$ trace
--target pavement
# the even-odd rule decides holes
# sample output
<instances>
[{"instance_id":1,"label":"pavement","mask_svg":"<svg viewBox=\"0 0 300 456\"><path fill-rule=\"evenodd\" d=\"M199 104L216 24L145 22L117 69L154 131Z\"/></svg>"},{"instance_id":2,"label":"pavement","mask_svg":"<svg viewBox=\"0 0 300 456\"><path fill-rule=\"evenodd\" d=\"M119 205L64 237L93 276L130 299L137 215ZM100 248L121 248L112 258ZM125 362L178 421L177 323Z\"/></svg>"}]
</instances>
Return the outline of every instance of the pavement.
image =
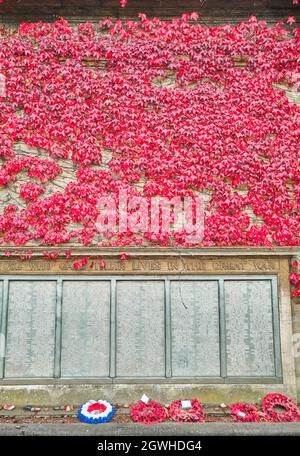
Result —
<instances>
[{"instance_id":1,"label":"pavement","mask_svg":"<svg viewBox=\"0 0 300 456\"><path fill-rule=\"evenodd\" d=\"M162 423L158 425L143 425L134 423L118 424L111 423L98 425L72 424L0 424L0 436L148 436L208 436L300 436L300 422L294 423L204 423L200 424L192 423L186 423L182 424L174 423Z\"/></svg>"}]
</instances>

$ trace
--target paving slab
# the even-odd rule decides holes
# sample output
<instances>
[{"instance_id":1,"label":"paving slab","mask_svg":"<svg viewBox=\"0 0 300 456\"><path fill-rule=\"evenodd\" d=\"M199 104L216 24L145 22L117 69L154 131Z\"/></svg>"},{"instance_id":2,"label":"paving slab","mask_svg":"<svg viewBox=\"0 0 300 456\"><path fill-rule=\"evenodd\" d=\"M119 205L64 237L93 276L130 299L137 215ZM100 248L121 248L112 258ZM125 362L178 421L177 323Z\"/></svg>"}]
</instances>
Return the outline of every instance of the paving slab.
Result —
<instances>
[{"instance_id":1,"label":"paving slab","mask_svg":"<svg viewBox=\"0 0 300 456\"><path fill-rule=\"evenodd\" d=\"M181 424L175 423L163 423L159 425L154 425L146 426L133 423L119 424L103 424L99 425L71 424L34 424L22 425L4 424L0 426L0 436L142 436L153 436L158 437L166 435L167 436L251 436L300 436L300 422L295 423L224 423L206 423L202 424L190 423Z\"/></svg>"}]
</instances>

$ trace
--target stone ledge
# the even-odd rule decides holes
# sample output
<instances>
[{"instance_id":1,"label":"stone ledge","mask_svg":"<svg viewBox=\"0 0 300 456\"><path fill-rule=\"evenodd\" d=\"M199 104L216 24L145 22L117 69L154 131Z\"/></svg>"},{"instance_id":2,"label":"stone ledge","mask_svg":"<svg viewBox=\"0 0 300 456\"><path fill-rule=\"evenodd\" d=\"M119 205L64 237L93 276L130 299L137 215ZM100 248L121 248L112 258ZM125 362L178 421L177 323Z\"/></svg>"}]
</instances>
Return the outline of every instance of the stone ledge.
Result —
<instances>
[{"instance_id":1,"label":"stone ledge","mask_svg":"<svg viewBox=\"0 0 300 456\"><path fill-rule=\"evenodd\" d=\"M300 255L300 246L282 247L275 247L271 248L265 247L251 247L247 246L231 247L191 247L187 248L173 247L101 247L97 248L93 247L79 247L67 245L62 245L58 247L51 247L45 246L41 247L31 246L17 247L10 245L11 246L0 247L0 256L5 257L5 252L8 251L12 252L10 258L21 254L25 251L31 250L33 257L43 256L43 251L52 252L62 252L62 257L65 250L71 250L73 256L88 255L111 255L113 256L125 253L141 256L178 256L182 255L187 256L259 256L287 256L295 256Z\"/></svg>"},{"instance_id":2,"label":"stone ledge","mask_svg":"<svg viewBox=\"0 0 300 456\"><path fill-rule=\"evenodd\" d=\"M0 385L0 395L2 403L14 404L18 407L22 407L28 404L35 406L45 406L49 407L68 404L80 404L94 397L101 397L106 398L112 403L124 404L129 402L136 403L144 393L162 403L169 404L174 400L189 397L193 397L208 405L226 403L233 403L241 401L255 403L260 401L266 394L278 392L288 395L295 399L297 395L296 385L273 384L122 384L106 385L101 383L94 385L82 384L72 385Z\"/></svg>"},{"instance_id":3,"label":"stone ledge","mask_svg":"<svg viewBox=\"0 0 300 456\"><path fill-rule=\"evenodd\" d=\"M183 436L187 435L196 436L226 436L230 435L239 436L246 436L244 435L254 436L258 435L265 436L300 436L300 424L299 423L273 423L269 424L261 423L203 423L199 424L195 423L162 423L158 425L146 426L132 423L126 424L115 424L111 423L92 426L81 424L53 424L41 425L37 424L21 425L2 424L0 430L0 436L78 436L82 435L87 436L133 436L146 435L159 437L164 435L171 436Z\"/></svg>"}]
</instances>

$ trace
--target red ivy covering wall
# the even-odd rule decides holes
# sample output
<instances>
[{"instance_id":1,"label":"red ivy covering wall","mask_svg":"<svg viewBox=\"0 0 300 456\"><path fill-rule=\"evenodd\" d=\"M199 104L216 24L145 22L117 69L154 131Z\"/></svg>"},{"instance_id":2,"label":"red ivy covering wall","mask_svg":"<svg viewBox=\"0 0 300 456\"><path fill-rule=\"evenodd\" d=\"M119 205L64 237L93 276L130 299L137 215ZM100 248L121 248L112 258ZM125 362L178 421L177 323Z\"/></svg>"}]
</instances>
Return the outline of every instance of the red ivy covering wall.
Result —
<instances>
[{"instance_id":1,"label":"red ivy covering wall","mask_svg":"<svg viewBox=\"0 0 300 456\"><path fill-rule=\"evenodd\" d=\"M19 207L17 203L7 204L0 218L0 244L24 246L34 242L44 245L58 246L68 242L105 245L140 245L146 241L161 245L188 246L181 232L169 236L148 232L140 236L128 231L120 233L108 232L104 240L99 241L95 222L98 215L97 202L99 196L117 195L119 189L127 189L130 195L181 197L201 193L208 195L203 246L283 246L300 245L300 170L299 163L300 107L288 101L285 91L273 85L279 83L292 87L298 84L299 73L300 29L291 31L282 21L272 28L253 17L246 23L209 28L197 22L198 14L192 13L168 22L147 19L142 13L137 21L103 20L98 26L88 23L72 27L64 20L48 23L22 24L17 31L11 32L1 29L0 72L5 78L6 92L0 99L0 185L7 188L25 174L29 182L20 184L20 195L26 207ZM44 195L45 187L62 173L60 163L71 158L76 169L76 178L63 189L49 196ZM40 149L42 154L35 156L17 154L14 146L20 141ZM101 169L104 148L111 150L112 156L107 169ZM105 64L105 71L86 65L88 59ZM161 83L171 78L174 82L169 88ZM133 185L142 181L146 182L141 191ZM81 225L75 229L71 223Z\"/></svg>"}]
</instances>

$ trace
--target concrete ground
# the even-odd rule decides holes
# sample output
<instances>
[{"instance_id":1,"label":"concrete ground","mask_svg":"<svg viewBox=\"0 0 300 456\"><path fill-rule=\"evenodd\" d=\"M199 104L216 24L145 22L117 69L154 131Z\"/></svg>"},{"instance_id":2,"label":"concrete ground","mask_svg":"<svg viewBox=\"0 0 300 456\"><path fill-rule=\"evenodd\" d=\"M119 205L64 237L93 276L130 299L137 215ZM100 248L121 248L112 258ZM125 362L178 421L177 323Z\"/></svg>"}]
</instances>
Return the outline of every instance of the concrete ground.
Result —
<instances>
[{"instance_id":1,"label":"concrete ground","mask_svg":"<svg viewBox=\"0 0 300 456\"><path fill-rule=\"evenodd\" d=\"M157 425L149 425L149 426L132 423L120 424L103 424L99 425L71 424L0 424L0 436L104 436L144 436L148 435L157 437L162 436L241 436L249 435L252 436L300 436L300 422L295 423L273 423L269 424L265 423L217 423L191 424L164 423Z\"/></svg>"}]
</instances>

